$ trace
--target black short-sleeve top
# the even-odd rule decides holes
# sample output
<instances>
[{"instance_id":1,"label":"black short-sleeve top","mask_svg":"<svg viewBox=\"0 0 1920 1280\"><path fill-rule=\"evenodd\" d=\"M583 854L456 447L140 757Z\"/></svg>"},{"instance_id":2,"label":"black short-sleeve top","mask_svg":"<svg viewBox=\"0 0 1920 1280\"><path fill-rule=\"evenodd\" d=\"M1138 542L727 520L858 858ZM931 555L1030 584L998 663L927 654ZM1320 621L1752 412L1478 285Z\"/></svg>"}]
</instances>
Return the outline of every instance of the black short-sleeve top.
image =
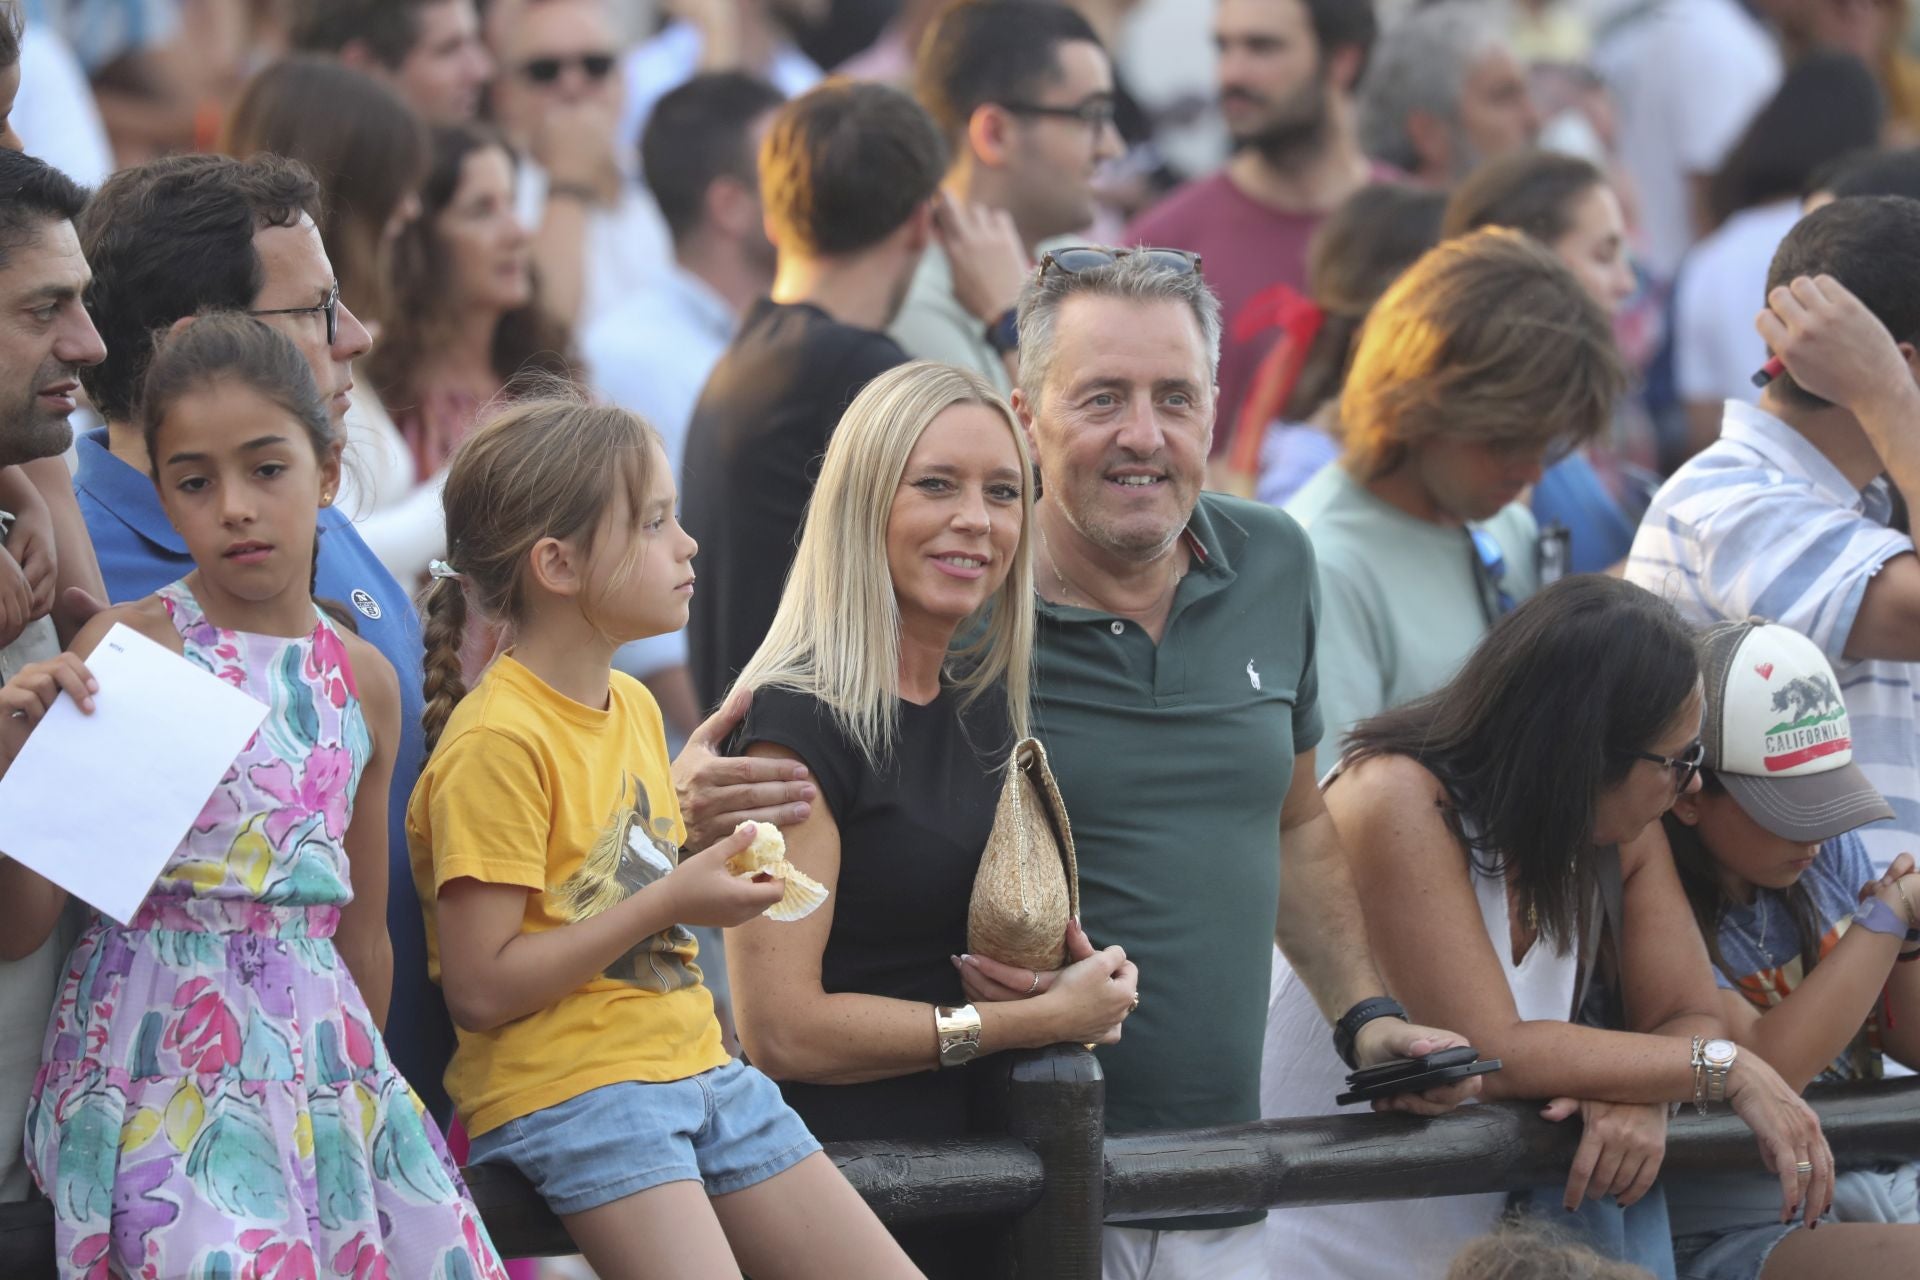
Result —
<instances>
[{"instance_id":1,"label":"black short-sleeve top","mask_svg":"<svg viewBox=\"0 0 1920 1280\"><path fill-rule=\"evenodd\" d=\"M806 763L840 831L840 865L831 929L821 966L827 993L860 993L954 1007L967 1001L950 957L966 950L967 912L975 874L987 840L1012 739L1003 695L991 689L962 710L963 695L944 684L938 697L928 705L900 702L898 731L891 757L876 769L838 727L826 706L808 695L773 688L757 690L733 748L738 754L755 741L784 746ZM823 1141L874 1137L937 1138L967 1132L966 1071L929 1071L858 1085L783 1084L787 1100ZM929 1012L928 1043L930 1068L935 1035Z\"/></svg>"}]
</instances>

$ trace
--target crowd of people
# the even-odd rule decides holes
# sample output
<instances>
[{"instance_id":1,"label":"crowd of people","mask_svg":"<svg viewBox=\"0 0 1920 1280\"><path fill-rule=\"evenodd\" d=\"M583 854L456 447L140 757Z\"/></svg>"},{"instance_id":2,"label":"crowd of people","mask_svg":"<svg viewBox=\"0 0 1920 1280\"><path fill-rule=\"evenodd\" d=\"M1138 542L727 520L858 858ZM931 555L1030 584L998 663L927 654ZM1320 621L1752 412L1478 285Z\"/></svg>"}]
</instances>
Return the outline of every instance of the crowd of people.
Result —
<instances>
[{"instance_id":1,"label":"crowd of people","mask_svg":"<svg viewBox=\"0 0 1920 1280\"><path fill-rule=\"evenodd\" d=\"M1373 1103L1419 1116L1516 1099L1582 1131L1568 1180L1512 1193L1131 1221L1104 1229L1108 1280L1565 1276L1772 1280L1920 1275L1917 1166L1837 1167L1804 1089L1920 1070L1920 572L1907 510L1920 475L1920 83L1900 0L1194 0L1182 18L1211 30L1228 155L1214 173L1177 171L1179 112L1142 105L1117 55L1134 0L671 0L657 18L602 0L5 0L0 73L0 774L57 702L111 704L87 658L124 625L253 696L267 715L125 924L0 854L0 1201L47 1200L60 1277L530 1277L495 1251L460 1170L499 1165L526 1177L600 1277L1001 1275L1000 1237L968 1221L883 1227L820 1144L992 1132L991 1056L1066 1043L1098 1054L1113 1134L1333 1113L1348 1072L1467 1046L1502 1069ZM1018 743L1040 741L1077 850L1077 897L1051 967L973 953L968 918ZM1669 1115L1726 1106L1754 1135L1747 1169L1664 1170ZM794 919L794 879L737 870L772 827L823 903Z\"/></svg>"}]
</instances>

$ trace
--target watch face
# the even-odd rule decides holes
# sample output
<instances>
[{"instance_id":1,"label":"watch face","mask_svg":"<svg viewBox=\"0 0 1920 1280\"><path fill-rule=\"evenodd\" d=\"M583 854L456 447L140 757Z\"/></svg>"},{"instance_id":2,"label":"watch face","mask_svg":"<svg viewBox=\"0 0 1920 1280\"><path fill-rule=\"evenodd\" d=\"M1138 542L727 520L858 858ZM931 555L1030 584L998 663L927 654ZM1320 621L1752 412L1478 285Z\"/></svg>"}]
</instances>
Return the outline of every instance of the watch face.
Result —
<instances>
[{"instance_id":1,"label":"watch face","mask_svg":"<svg viewBox=\"0 0 1920 1280\"><path fill-rule=\"evenodd\" d=\"M1736 1048L1731 1042L1723 1040L1711 1040L1703 1047L1703 1058L1708 1065L1718 1067L1729 1066L1735 1060Z\"/></svg>"}]
</instances>

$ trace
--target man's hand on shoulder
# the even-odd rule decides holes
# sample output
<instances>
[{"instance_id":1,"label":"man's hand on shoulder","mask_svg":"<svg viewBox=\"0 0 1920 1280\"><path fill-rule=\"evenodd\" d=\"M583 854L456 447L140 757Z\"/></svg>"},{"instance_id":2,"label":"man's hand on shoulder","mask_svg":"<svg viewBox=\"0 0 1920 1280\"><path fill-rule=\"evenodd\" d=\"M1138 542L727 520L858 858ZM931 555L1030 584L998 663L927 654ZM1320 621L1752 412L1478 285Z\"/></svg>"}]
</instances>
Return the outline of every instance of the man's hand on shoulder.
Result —
<instances>
[{"instance_id":1,"label":"man's hand on shoulder","mask_svg":"<svg viewBox=\"0 0 1920 1280\"><path fill-rule=\"evenodd\" d=\"M741 821L765 822L784 827L798 824L808 817L816 793L805 766L795 761L756 757L731 757L720 754L719 748L745 717L753 693L744 687L736 688L719 710L694 731L671 768L687 834L684 848L699 851L730 835Z\"/></svg>"}]
</instances>

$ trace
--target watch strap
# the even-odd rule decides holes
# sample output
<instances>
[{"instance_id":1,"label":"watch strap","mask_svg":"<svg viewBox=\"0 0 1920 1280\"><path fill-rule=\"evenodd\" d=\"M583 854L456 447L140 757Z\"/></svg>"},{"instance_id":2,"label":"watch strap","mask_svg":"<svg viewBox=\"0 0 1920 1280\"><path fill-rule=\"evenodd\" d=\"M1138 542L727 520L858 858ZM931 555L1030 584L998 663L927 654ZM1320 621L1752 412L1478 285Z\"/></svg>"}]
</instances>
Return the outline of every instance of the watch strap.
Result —
<instances>
[{"instance_id":1,"label":"watch strap","mask_svg":"<svg viewBox=\"0 0 1920 1280\"><path fill-rule=\"evenodd\" d=\"M984 340L995 352L1004 356L1013 354L1019 350L1018 308L1009 308L984 328Z\"/></svg>"},{"instance_id":2,"label":"watch strap","mask_svg":"<svg viewBox=\"0 0 1920 1280\"><path fill-rule=\"evenodd\" d=\"M1410 1021L1404 1008L1390 996L1377 996L1360 1001L1350 1008L1336 1023L1333 1032L1334 1043L1337 1053L1350 1070L1359 1068L1355 1058L1355 1041L1360 1030L1368 1023L1382 1017L1394 1017L1404 1021Z\"/></svg>"},{"instance_id":3,"label":"watch strap","mask_svg":"<svg viewBox=\"0 0 1920 1280\"><path fill-rule=\"evenodd\" d=\"M1858 927L1876 933L1906 938L1910 931L1907 922L1882 898L1873 895L1854 915L1853 924Z\"/></svg>"},{"instance_id":4,"label":"watch strap","mask_svg":"<svg viewBox=\"0 0 1920 1280\"><path fill-rule=\"evenodd\" d=\"M1721 1040L1707 1041L1703 1048L1702 1057L1705 1082L1705 1102L1715 1103L1724 1102L1732 1068L1737 1058L1737 1047L1730 1042ZM1726 1054L1723 1058L1718 1058L1715 1053L1716 1047L1724 1047Z\"/></svg>"}]
</instances>

